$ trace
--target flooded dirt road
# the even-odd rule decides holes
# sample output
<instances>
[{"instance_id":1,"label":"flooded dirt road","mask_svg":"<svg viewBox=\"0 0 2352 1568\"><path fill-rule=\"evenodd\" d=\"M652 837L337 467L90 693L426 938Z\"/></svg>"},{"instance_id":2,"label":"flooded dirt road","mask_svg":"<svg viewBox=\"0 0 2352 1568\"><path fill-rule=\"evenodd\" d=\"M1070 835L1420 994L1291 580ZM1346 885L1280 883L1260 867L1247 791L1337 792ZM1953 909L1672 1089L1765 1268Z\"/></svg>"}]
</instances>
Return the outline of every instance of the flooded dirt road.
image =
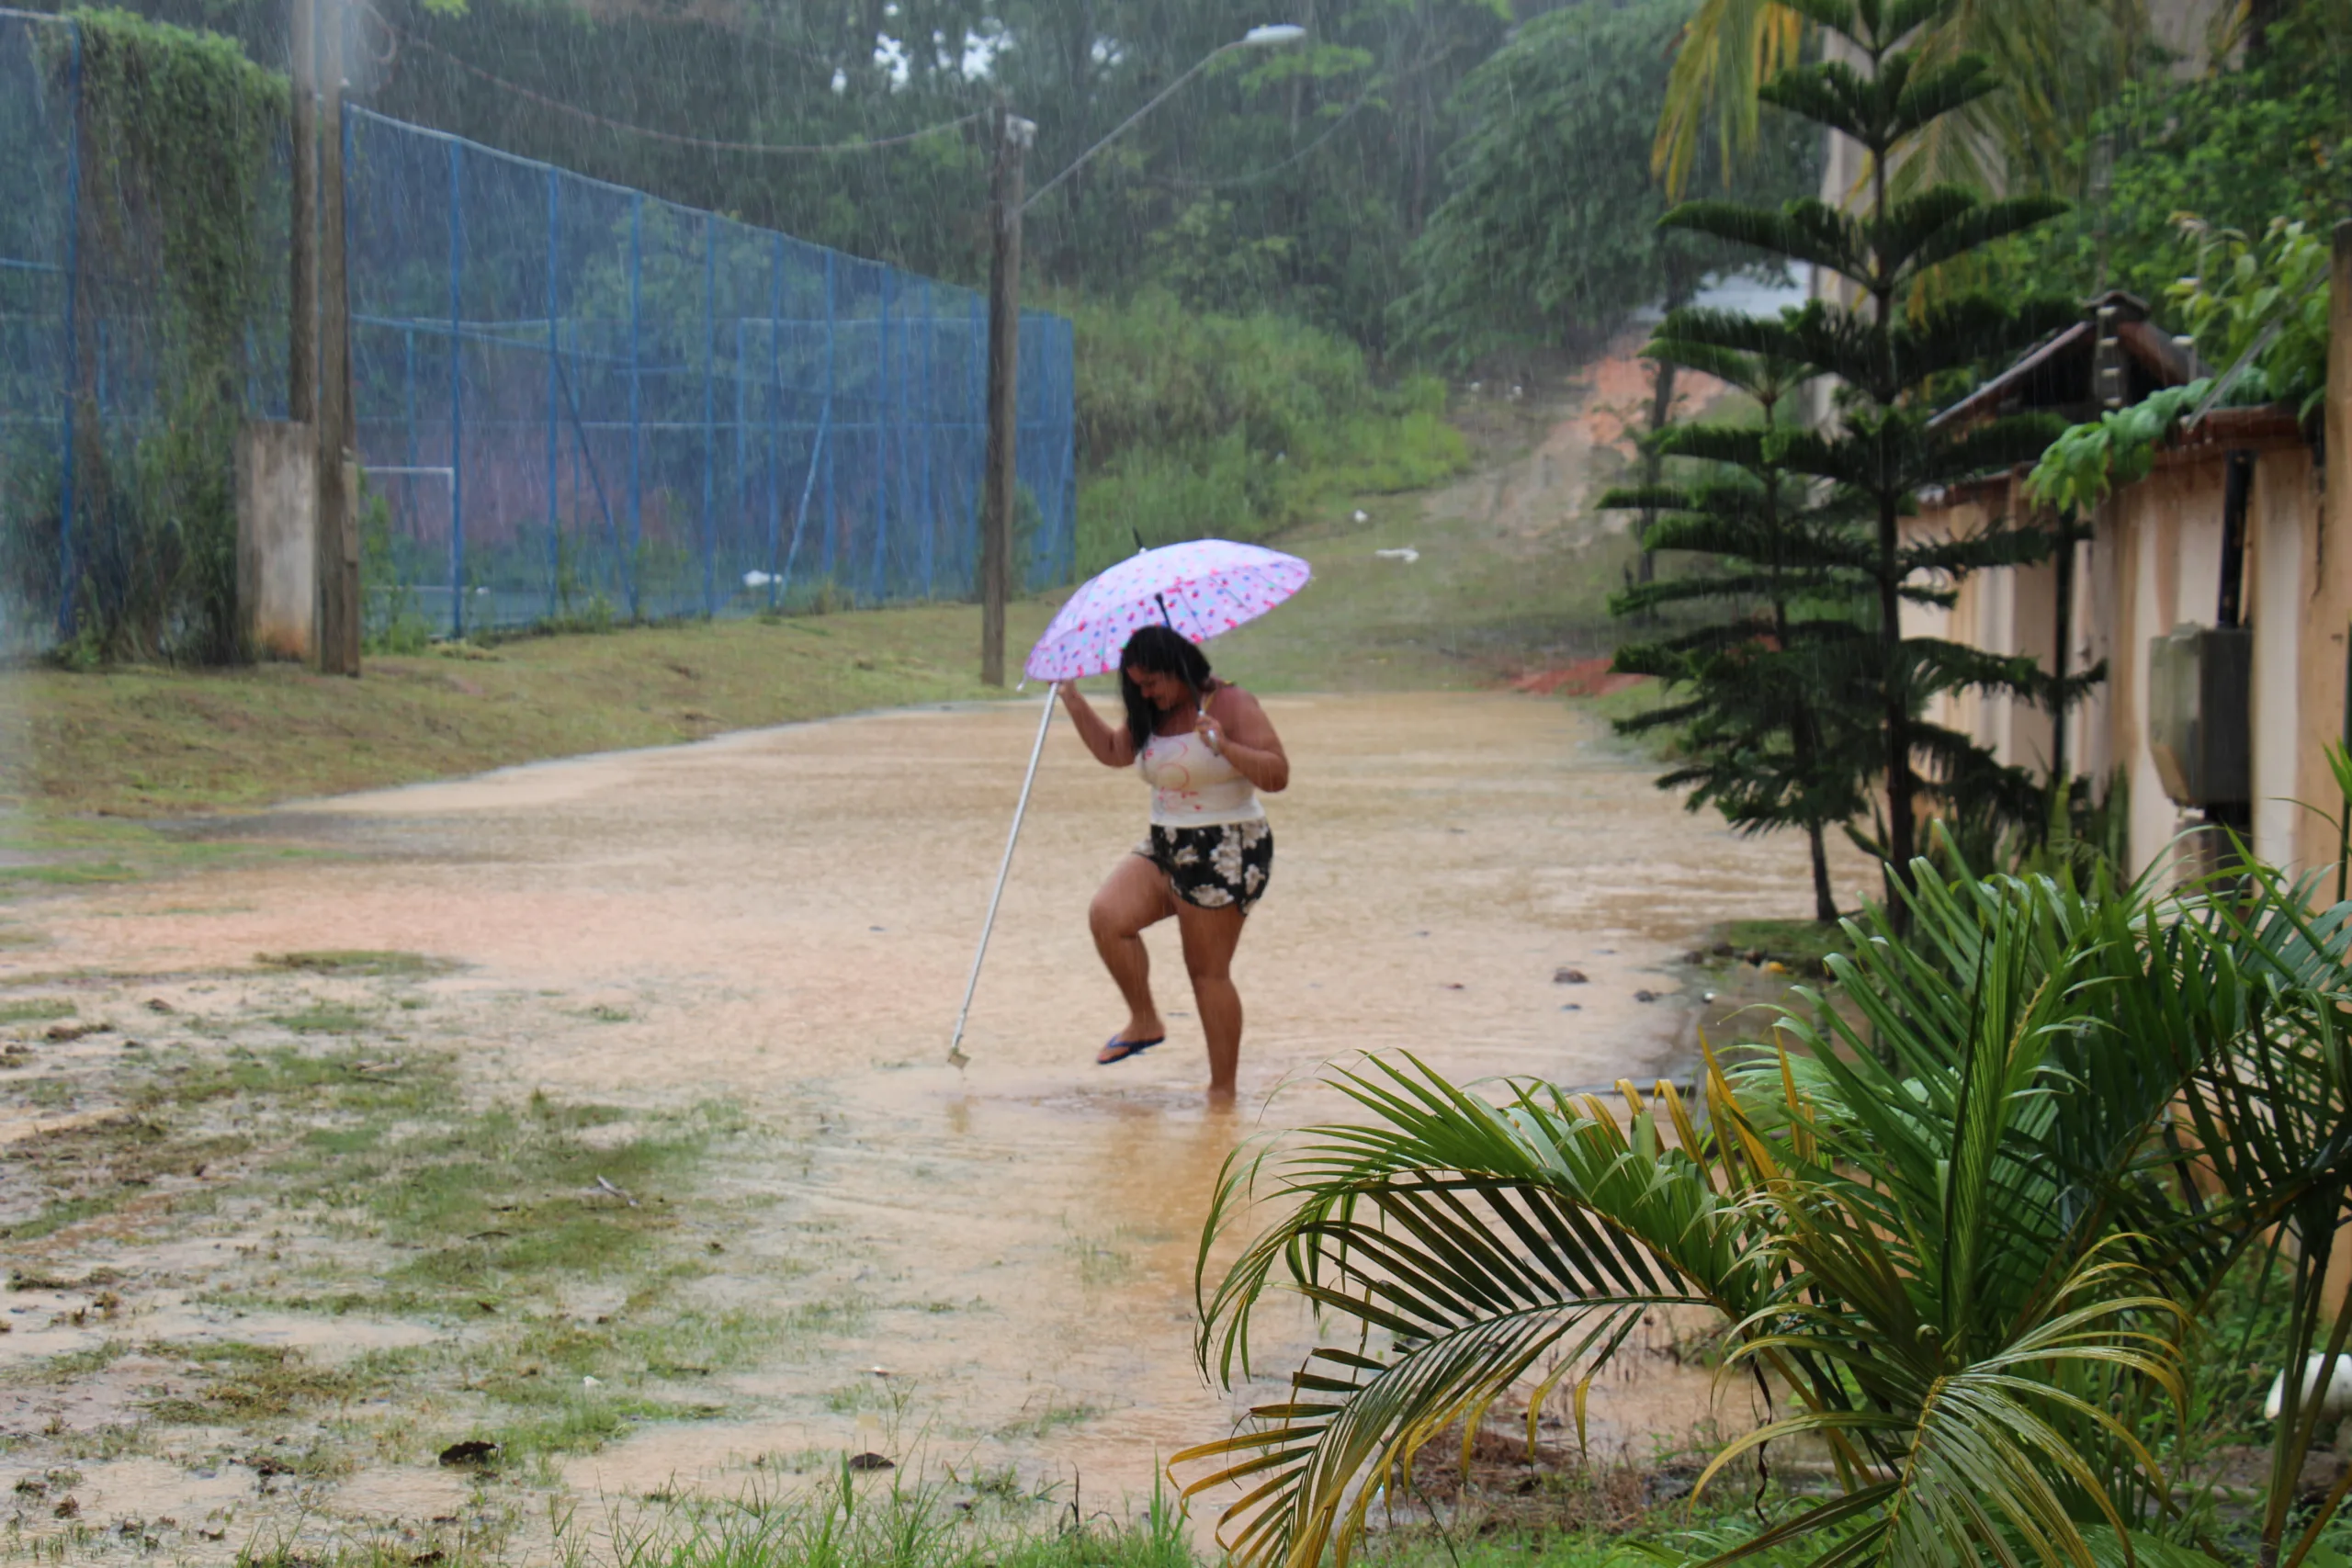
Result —
<instances>
[{"instance_id":1,"label":"flooded dirt road","mask_svg":"<svg viewBox=\"0 0 2352 1568\"><path fill-rule=\"evenodd\" d=\"M1269 697L1294 761L1294 787L1269 803L1279 845L1271 894L1251 919L1235 970L1250 1012L1238 1109L1204 1106L1204 1061L1170 925L1149 937L1171 1039L1148 1056L1103 1069L1091 1056L1121 1017L1084 929L1091 891L1144 820L1144 787L1093 763L1057 721L957 1071L942 1059L1038 712L1035 702L865 716L300 806L237 829L323 853L62 897L40 911L50 947L7 958L8 968L187 976L229 972L287 950L398 949L459 965L418 987L475 1096L528 1094L652 1111L722 1100L794 1137L705 1176L743 1206L711 1241L711 1302L809 1314L790 1354L759 1352L697 1384L704 1419L650 1421L560 1467L571 1487L618 1495L678 1483L727 1484L775 1455L876 1449L934 1472L1081 1482L1089 1500L1140 1497L1169 1451L1224 1433L1241 1403L1204 1385L1192 1362L1193 1250L1218 1167L1238 1140L1332 1112L1317 1076L1367 1051L1409 1049L1458 1079L1516 1074L1580 1086L1685 1071L1695 1043L1694 979L1676 961L1714 919L1808 911L1801 843L1741 840L1653 788L1653 770L1565 704L1517 694ZM1706 1375L1649 1361L1643 1381L1600 1390L1593 1413L1604 1438L1704 1415ZM398 1474L435 1486L430 1422L332 1489L322 1508L364 1509ZM107 1260L104 1241L86 1237L52 1261L66 1272ZM583 1282L576 1311L616 1311Z\"/></svg>"}]
</instances>

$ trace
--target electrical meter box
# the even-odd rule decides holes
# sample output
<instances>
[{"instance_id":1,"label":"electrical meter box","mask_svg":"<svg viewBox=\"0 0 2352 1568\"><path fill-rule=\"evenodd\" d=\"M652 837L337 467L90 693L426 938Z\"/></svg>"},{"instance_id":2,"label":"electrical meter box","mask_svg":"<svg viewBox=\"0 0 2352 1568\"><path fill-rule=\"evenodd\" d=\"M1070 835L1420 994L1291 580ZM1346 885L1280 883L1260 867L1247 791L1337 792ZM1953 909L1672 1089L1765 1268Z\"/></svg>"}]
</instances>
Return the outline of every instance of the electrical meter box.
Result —
<instances>
[{"instance_id":1,"label":"electrical meter box","mask_svg":"<svg viewBox=\"0 0 2352 1568\"><path fill-rule=\"evenodd\" d=\"M2152 755L2166 795L2180 807L2203 807L2245 804L2251 798L2250 739L2251 631L2245 627L2213 627L2185 625L2151 640L2148 732Z\"/></svg>"}]
</instances>

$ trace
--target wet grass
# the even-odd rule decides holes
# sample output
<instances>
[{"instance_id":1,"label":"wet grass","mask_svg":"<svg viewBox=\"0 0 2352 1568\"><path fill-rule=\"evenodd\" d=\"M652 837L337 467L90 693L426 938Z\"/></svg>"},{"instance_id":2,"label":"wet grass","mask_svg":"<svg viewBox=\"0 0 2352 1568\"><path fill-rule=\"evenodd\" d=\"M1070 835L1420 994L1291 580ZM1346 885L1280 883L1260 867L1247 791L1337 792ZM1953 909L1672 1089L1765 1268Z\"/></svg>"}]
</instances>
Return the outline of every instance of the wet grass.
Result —
<instances>
[{"instance_id":1,"label":"wet grass","mask_svg":"<svg viewBox=\"0 0 2352 1568\"><path fill-rule=\"evenodd\" d=\"M33 763L27 746L0 750L0 807L14 805L30 808L0 812L0 855L19 862L0 867L0 902L31 899L53 890L130 882L187 871L248 862L312 858L317 852L285 845L204 840L165 831L119 815L67 815L68 810L105 811L106 802L96 799L62 808L23 785L23 774ZM77 765L101 766L112 738L100 729L75 732L92 755L77 759ZM19 926L0 927L0 946L36 946L42 939L37 931ZM12 684L41 678L31 671L0 672L0 712L6 712Z\"/></svg>"},{"instance_id":2,"label":"wet grass","mask_svg":"<svg viewBox=\"0 0 2352 1568\"><path fill-rule=\"evenodd\" d=\"M221 1129L182 1137L156 1111L169 1097L166 1077L148 1082L129 1106L76 1125L52 1128L0 1146L0 1175L8 1178L7 1201L0 1203L0 1237L21 1245L115 1213L130 1202L250 1146L243 1135ZM57 1076L17 1086L17 1091L34 1106L71 1101L78 1080ZM30 1211L17 1206L37 1201Z\"/></svg>"},{"instance_id":3,"label":"wet grass","mask_svg":"<svg viewBox=\"0 0 2352 1568\"><path fill-rule=\"evenodd\" d=\"M231 1338L159 1339L143 1348L173 1367L147 1382L138 1406L147 1422L288 1438L332 1470L365 1454L411 1463L471 1434L499 1444L500 1463L552 1483L558 1456L604 1445L646 1421L706 1419L727 1412L710 1380L863 1322L863 1306L824 1301L772 1308L706 1300L712 1236L740 1224L759 1201L737 1198L721 1209L701 1193L700 1172L714 1157L766 1136L728 1103L649 1111L535 1095L484 1100L466 1089L455 1054L380 1039L380 1003L419 972L410 953L323 954L281 967L363 982L372 991L289 1012L266 998L214 1020L178 1014L173 1028L229 1037L169 1043L124 1057L78 1045L59 1076L10 1086L17 1100L40 1100L44 1085L100 1102L104 1114L0 1146L1 1231L12 1244L61 1243L73 1249L176 1234L198 1217L232 1240L213 1279L189 1292L202 1310L426 1321L437 1331L428 1344L356 1355ZM24 1254L19 1287L84 1295L59 1313L98 1326L120 1305L95 1277L49 1278ZM130 1346L114 1339L27 1368L15 1380L61 1388L122 1358ZM296 1043L244 1043L235 1037L266 1024L309 1035ZM568 1304L583 1289L616 1304L589 1315ZM807 1264L752 1264L780 1286ZM88 1436L63 1431L33 1440L86 1446ZM118 1435L135 1448L143 1425Z\"/></svg>"},{"instance_id":4,"label":"wet grass","mask_svg":"<svg viewBox=\"0 0 2352 1568\"><path fill-rule=\"evenodd\" d=\"M11 1375L11 1381L22 1382L70 1380L87 1376L104 1370L131 1352L132 1347L125 1340L108 1339L97 1345L51 1356L29 1367L16 1370Z\"/></svg>"},{"instance_id":5,"label":"wet grass","mask_svg":"<svg viewBox=\"0 0 2352 1568\"><path fill-rule=\"evenodd\" d=\"M352 1369L316 1364L300 1348L233 1343L157 1348L157 1351L203 1365L200 1388L185 1394L167 1395L146 1402L145 1409L157 1419L179 1425L246 1427L265 1419L288 1416L307 1406L349 1399L368 1385Z\"/></svg>"},{"instance_id":6,"label":"wet grass","mask_svg":"<svg viewBox=\"0 0 2352 1568\"><path fill-rule=\"evenodd\" d=\"M1849 950L1848 939L1840 927L1814 920L1748 919L1727 921L1716 928L1713 958L1774 964L1792 975L1817 977L1826 975L1826 961L1829 955Z\"/></svg>"},{"instance_id":7,"label":"wet grass","mask_svg":"<svg viewBox=\"0 0 2352 1568\"><path fill-rule=\"evenodd\" d=\"M255 954L256 962L264 967L331 976L370 978L388 977L422 978L450 972L459 966L450 961L406 951L354 949L306 951Z\"/></svg>"},{"instance_id":8,"label":"wet grass","mask_svg":"<svg viewBox=\"0 0 2352 1568\"><path fill-rule=\"evenodd\" d=\"M293 1013L274 1015L270 1021L295 1033L348 1035L360 1033L368 1029L372 1021L369 1016L348 1007L327 1003L317 1003Z\"/></svg>"},{"instance_id":9,"label":"wet grass","mask_svg":"<svg viewBox=\"0 0 2352 1568\"><path fill-rule=\"evenodd\" d=\"M288 1531L256 1536L237 1557L240 1568L503 1568L511 1563L550 1561L566 1568L759 1568L789 1563L819 1568L1204 1568L1172 1503L1163 1494L1136 1510L1073 1509L1076 1500L1057 1491L989 1490L905 1480L900 1472L862 1479L841 1468L845 1455L808 1455L826 1474L814 1489L771 1483L716 1496L673 1485L638 1499L605 1499L600 1506L550 1508L544 1541L524 1543L512 1517L497 1529L447 1521L428 1533L328 1543Z\"/></svg>"},{"instance_id":10,"label":"wet grass","mask_svg":"<svg viewBox=\"0 0 2352 1568\"><path fill-rule=\"evenodd\" d=\"M224 671L124 668L92 674L36 668L0 674L0 711L12 716L18 743L0 750L0 793L35 810L0 837L0 848L32 854L36 863L0 870L0 888L121 879L195 860L251 852L239 846L156 834L133 819L179 817L463 774L537 759L697 739L723 730L824 717L865 709L1002 695L977 682L978 608L966 604L812 616L628 627L606 633L526 637L495 646L369 660L356 682L277 663ZM1027 600L1012 606L1007 640L1017 652L1041 631L1054 606Z\"/></svg>"}]
</instances>

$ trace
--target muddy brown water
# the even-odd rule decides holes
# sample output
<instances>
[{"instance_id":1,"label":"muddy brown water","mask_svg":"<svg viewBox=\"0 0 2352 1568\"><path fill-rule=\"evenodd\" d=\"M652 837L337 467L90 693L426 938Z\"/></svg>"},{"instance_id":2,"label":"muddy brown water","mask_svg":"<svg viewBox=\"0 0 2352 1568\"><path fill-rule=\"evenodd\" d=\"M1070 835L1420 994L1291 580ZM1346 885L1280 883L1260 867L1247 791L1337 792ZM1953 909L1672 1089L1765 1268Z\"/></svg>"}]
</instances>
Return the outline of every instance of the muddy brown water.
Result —
<instances>
[{"instance_id":1,"label":"muddy brown water","mask_svg":"<svg viewBox=\"0 0 2352 1568\"><path fill-rule=\"evenodd\" d=\"M805 1282L873 1302L856 1332L718 1382L728 1418L651 1426L567 1468L573 1488L618 1495L685 1482L724 1487L766 1454L888 1446L931 1471L1079 1480L1090 1503L1140 1497L1170 1451L1223 1434L1249 1398L1208 1387L1192 1362L1194 1249L1218 1168L1238 1140L1330 1115L1340 1104L1317 1078L1368 1051L1411 1050L1457 1079L1527 1074L1577 1086L1685 1072L1695 1047L1697 976L1675 962L1713 919L1808 912L1801 841L1740 839L1653 787L1654 767L1621 750L1600 723L1554 701L1506 694L1268 698L1294 761L1294 787L1269 803L1279 845L1271 895L1250 920L1236 969L1250 1014L1237 1109L1204 1105L1204 1063L1171 926L1149 938L1172 1038L1141 1059L1102 1069L1091 1055L1121 1018L1084 929L1088 896L1144 819L1143 786L1091 762L1059 722L1048 746L957 1071L942 1060L1038 712L1035 702L874 715L299 806L243 829L339 852L63 896L41 912L53 946L0 967L187 971L245 965L262 951L411 949L467 965L435 988L465 1008L468 1071L487 1086L645 1105L732 1098L753 1114L822 1114L813 1155L724 1177L840 1238ZM1594 1393L1596 1436L1637 1443L1708 1419L1710 1378L1652 1357ZM1286 1371L1308 1328L1297 1313L1275 1318L1263 1369ZM401 1492L397 1476L365 1472L340 1488L345 1512ZM521 1022L502 999L536 991L567 998ZM1555 984L1561 965L1583 969L1589 985ZM844 1401L862 1378L886 1395Z\"/></svg>"}]
</instances>

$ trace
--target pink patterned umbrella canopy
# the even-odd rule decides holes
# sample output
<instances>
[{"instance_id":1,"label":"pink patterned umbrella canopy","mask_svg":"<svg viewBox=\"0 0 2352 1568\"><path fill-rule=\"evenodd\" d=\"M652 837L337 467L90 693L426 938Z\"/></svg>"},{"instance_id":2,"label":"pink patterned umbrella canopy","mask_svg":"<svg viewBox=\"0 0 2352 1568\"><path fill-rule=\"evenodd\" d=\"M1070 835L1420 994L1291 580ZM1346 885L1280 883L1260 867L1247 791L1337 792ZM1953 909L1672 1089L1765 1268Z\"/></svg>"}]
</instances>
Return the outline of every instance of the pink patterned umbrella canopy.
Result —
<instances>
[{"instance_id":1,"label":"pink patterned umbrella canopy","mask_svg":"<svg viewBox=\"0 0 2352 1568\"><path fill-rule=\"evenodd\" d=\"M1312 575L1306 561L1259 547L1213 539L1187 542L1143 551L1110 568L1081 587L1062 608L1025 661L1025 674L1035 681L1069 681L1114 671L1127 638L1140 626L1164 623L1193 643L1204 642L1261 615L1295 593Z\"/></svg>"}]
</instances>

